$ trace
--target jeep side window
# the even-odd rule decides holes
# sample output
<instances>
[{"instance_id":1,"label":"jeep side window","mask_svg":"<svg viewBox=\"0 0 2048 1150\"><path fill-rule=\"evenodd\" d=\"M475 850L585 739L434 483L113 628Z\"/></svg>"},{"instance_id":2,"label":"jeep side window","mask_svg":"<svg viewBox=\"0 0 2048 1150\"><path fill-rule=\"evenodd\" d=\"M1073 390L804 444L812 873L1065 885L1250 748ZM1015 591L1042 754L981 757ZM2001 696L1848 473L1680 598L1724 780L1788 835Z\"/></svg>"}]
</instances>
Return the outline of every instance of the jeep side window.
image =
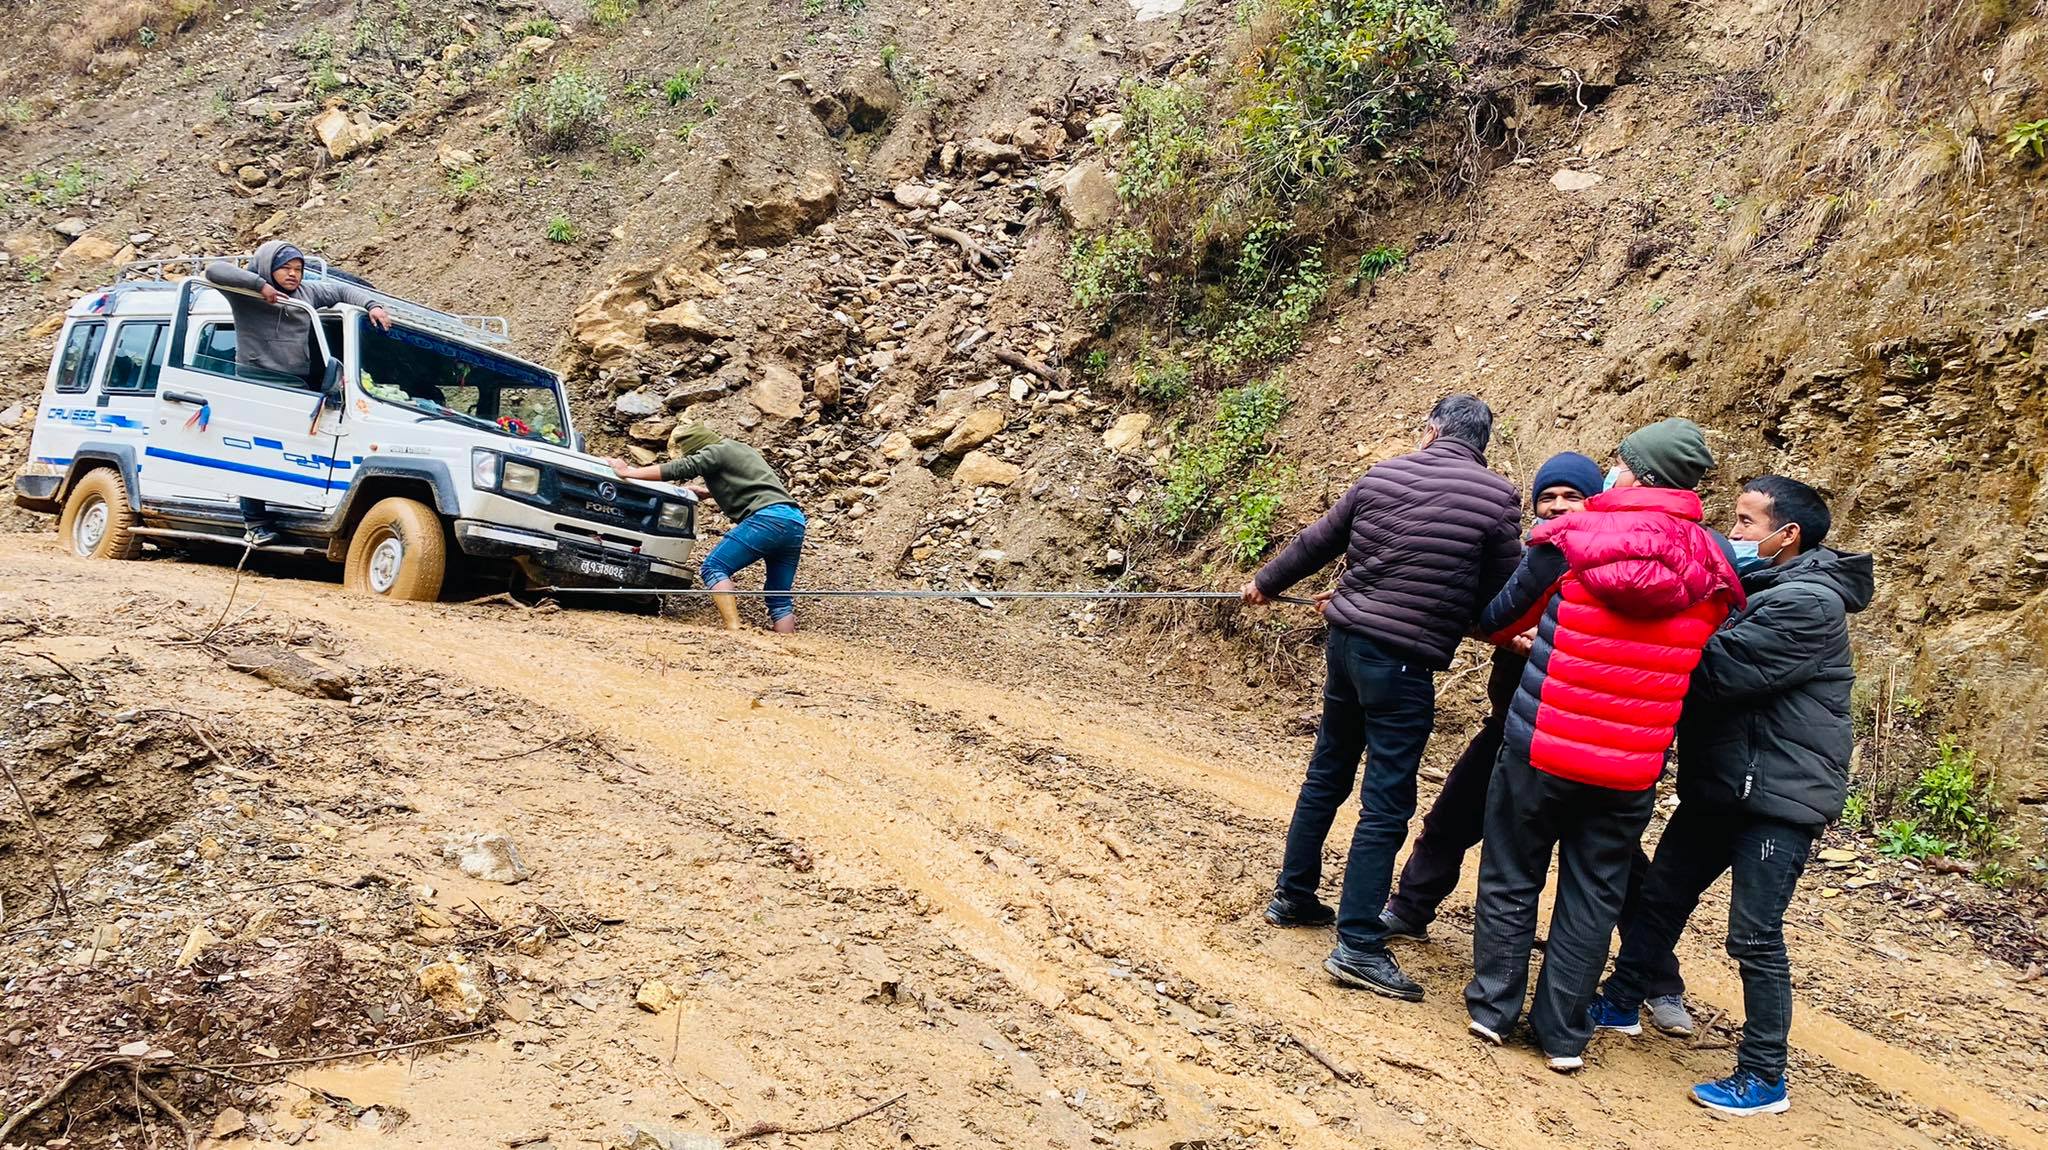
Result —
<instances>
[{"instance_id":1,"label":"jeep side window","mask_svg":"<svg viewBox=\"0 0 2048 1150\"><path fill-rule=\"evenodd\" d=\"M75 323L69 333L62 352L56 383L56 391L63 393L82 393L88 389L93 379L106 330L104 322Z\"/></svg>"},{"instance_id":2,"label":"jeep side window","mask_svg":"<svg viewBox=\"0 0 2048 1150\"><path fill-rule=\"evenodd\" d=\"M291 387L303 390L311 388L313 384L306 379L237 363L237 338L233 323L208 322L201 325L196 346L191 354L190 366L198 370L260 383Z\"/></svg>"},{"instance_id":3,"label":"jeep side window","mask_svg":"<svg viewBox=\"0 0 2048 1150\"><path fill-rule=\"evenodd\" d=\"M167 324L162 322L142 322L130 321L121 325L116 334L109 374L104 387L109 392L153 394L157 387L158 378L168 347Z\"/></svg>"}]
</instances>

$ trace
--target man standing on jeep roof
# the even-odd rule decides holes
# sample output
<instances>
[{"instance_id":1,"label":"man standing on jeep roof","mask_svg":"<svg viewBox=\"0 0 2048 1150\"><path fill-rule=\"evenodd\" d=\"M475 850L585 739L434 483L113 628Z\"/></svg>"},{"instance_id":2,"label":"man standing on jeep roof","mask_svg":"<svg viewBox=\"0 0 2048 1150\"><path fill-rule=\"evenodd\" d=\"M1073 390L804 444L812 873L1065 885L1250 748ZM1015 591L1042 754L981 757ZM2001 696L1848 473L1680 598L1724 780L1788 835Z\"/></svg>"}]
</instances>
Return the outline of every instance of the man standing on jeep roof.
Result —
<instances>
[{"instance_id":1,"label":"man standing on jeep roof","mask_svg":"<svg viewBox=\"0 0 2048 1150\"><path fill-rule=\"evenodd\" d=\"M304 379L310 387L318 384L311 320L302 310L280 304L286 296L317 308L344 303L366 308L373 323L388 330L391 321L386 310L371 293L341 280L325 278L311 283L304 282L305 260L302 252L288 242L272 240L258 247L247 270L220 260L206 267L205 278L214 285L260 294L261 300L233 292L223 292L235 320L237 365Z\"/></svg>"}]
</instances>

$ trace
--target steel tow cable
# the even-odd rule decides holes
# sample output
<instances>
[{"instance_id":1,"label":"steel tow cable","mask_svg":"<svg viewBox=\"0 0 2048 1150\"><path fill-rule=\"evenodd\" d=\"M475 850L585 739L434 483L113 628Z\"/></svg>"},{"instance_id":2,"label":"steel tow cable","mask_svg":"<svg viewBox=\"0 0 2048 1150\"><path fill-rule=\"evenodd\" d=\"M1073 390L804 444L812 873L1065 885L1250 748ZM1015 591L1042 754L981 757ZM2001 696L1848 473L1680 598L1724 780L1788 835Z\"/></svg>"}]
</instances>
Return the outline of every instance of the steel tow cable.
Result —
<instances>
[{"instance_id":1,"label":"steel tow cable","mask_svg":"<svg viewBox=\"0 0 2048 1150\"><path fill-rule=\"evenodd\" d=\"M929 599L978 600L1136 600L1241 601L1242 595L1234 591L1129 591L1111 590L1041 591L894 589L792 589L780 591L737 589L719 592L704 588L586 588L547 586L524 589L526 593L655 596L707 596L718 594L757 598L772 597ZM1315 600L1296 596L1268 596L1268 602L1315 606Z\"/></svg>"}]
</instances>

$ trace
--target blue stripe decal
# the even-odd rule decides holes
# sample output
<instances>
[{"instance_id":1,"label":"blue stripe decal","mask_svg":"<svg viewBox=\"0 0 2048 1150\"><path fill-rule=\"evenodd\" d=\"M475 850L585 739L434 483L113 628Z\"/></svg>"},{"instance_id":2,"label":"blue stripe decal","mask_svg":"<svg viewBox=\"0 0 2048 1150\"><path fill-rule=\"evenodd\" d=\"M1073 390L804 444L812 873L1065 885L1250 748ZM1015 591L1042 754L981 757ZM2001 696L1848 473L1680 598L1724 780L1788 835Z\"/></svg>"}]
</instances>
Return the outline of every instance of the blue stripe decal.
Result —
<instances>
[{"instance_id":1,"label":"blue stripe decal","mask_svg":"<svg viewBox=\"0 0 2048 1150\"><path fill-rule=\"evenodd\" d=\"M281 441L259 437L254 438L255 446L260 447L282 450L284 446Z\"/></svg>"},{"instance_id":2,"label":"blue stripe decal","mask_svg":"<svg viewBox=\"0 0 2048 1150\"><path fill-rule=\"evenodd\" d=\"M147 447L144 455L188 464L275 479L327 490L348 487L347 483L332 483L327 480L289 472L151 447Z\"/></svg>"},{"instance_id":3,"label":"blue stripe decal","mask_svg":"<svg viewBox=\"0 0 2048 1150\"><path fill-rule=\"evenodd\" d=\"M38 456L33 459L34 462L60 466L67 466L74 461L71 457L52 457Z\"/></svg>"}]
</instances>

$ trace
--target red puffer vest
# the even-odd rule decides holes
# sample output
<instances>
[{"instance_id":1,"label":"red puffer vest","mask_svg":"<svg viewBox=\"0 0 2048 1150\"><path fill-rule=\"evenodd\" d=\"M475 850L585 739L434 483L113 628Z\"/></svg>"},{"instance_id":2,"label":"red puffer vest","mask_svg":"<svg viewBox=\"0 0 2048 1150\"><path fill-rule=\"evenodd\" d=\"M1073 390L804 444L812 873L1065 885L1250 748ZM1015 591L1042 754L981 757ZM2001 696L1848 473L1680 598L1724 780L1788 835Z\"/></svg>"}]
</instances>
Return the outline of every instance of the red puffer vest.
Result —
<instances>
[{"instance_id":1,"label":"red puffer vest","mask_svg":"<svg viewBox=\"0 0 2048 1150\"><path fill-rule=\"evenodd\" d=\"M1618 790L1642 790L1657 783L1700 651L1728 615L1744 603L1739 577L1716 539L1700 523L1703 507L1693 491L1643 487L1612 490L1589 499L1582 510L1539 525L1531 535L1532 544L1550 543L1562 552L1568 567L1549 597L1518 704L1535 688L1534 724L1527 743L1530 765L1559 777Z\"/></svg>"}]
</instances>

